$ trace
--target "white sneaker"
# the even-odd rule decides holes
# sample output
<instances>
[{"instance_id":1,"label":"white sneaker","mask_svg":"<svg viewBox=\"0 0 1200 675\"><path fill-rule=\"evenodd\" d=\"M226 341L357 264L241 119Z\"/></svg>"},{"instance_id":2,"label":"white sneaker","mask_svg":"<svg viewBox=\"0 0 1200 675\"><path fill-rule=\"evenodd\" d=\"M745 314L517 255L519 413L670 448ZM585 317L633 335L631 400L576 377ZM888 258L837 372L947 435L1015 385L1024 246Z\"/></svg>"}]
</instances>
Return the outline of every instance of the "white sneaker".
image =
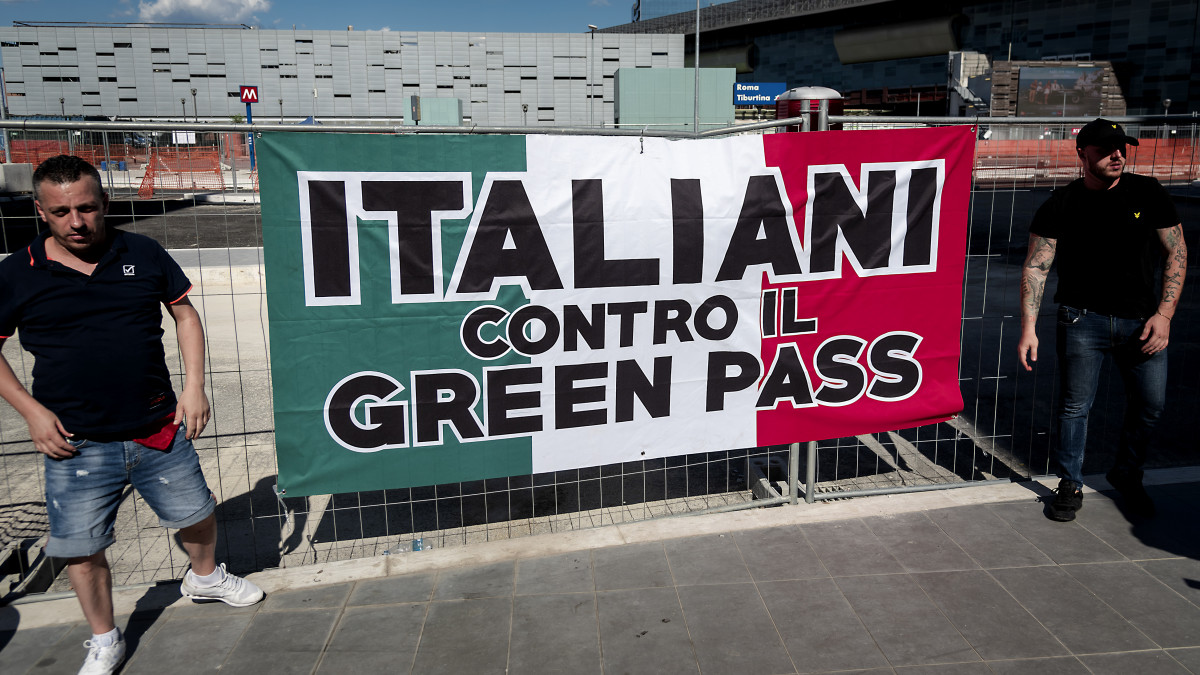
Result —
<instances>
[{"instance_id":1,"label":"white sneaker","mask_svg":"<svg viewBox=\"0 0 1200 675\"><path fill-rule=\"evenodd\" d=\"M235 607L243 607L252 605L260 601L264 596L263 591L252 582L227 572L223 563L218 566L223 575L222 581L212 586L200 586L195 583L196 575L190 570L186 573L181 585L181 594L189 599L204 601L208 600L221 601Z\"/></svg>"},{"instance_id":2,"label":"white sneaker","mask_svg":"<svg viewBox=\"0 0 1200 675\"><path fill-rule=\"evenodd\" d=\"M95 644L92 640L84 641L84 646L89 649L88 655L80 669L77 675L110 675L115 672L124 660L126 652L126 643L123 636L110 646L102 646Z\"/></svg>"}]
</instances>

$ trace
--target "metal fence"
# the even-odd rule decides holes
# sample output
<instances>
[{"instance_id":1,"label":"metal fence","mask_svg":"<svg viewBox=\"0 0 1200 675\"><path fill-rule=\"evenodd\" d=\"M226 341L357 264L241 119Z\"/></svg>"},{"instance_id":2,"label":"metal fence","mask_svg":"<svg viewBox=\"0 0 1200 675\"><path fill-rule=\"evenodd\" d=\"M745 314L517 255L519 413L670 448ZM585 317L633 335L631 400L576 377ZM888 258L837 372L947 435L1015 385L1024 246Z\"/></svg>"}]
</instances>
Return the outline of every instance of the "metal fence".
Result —
<instances>
[{"instance_id":1,"label":"metal fence","mask_svg":"<svg viewBox=\"0 0 1200 675\"><path fill-rule=\"evenodd\" d=\"M1070 131L1088 120L1014 120L993 118L970 121L978 124L962 313L960 379L966 409L949 423L797 446L738 449L540 474L413 488L295 498L277 494L265 295L257 183L244 142L246 125L138 125L130 123L0 123L12 156L37 158L36 151L102 150L104 183L113 198L108 224L154 237L171 250L195 284L192 297L206 324L208 388L214 419L196 445L218 502L218 557L240 572L459 545L705 511L794 501L799 481L808 501L886 492L924 490L987 480L1012 480L1048 473L1056 382L1053 349L1044 349L1034 373L1019 372L1015 352L1020 329L1019 282L1030 218L1051 190L1079 176ZM0 405L0 576L0 596L17 592L47 530L40 455L33 449L24 420L7 405ZM1196 376L1198 333L1196 274L1191 276L1172 330L1170 402L1153 462L1160 466L1192 464L1196 443L1186 425L1200 413ZM1193 118L1126 121L1128 131L1144 140L1130 158L1130 170L1156 175L1173 194L1195 251L1197 131ZM131 489L119 509L116 544L108 551L117 586L178 578L187 567L187 555ZM1121 389L1115 376L1105 371L1092 418L1087 471L1107 467L1120 423ZM28 197L0 201L0 241L8 252L21 247L40 229ZM202 173L221 187L195 179L144 188L158 158L203 156L204 167L176 163L170 174ZM831 117L847 129L965 123L960 119ZM305 127L305 132L524 133L524 129L328 127ZM27 385L32 357L10 343L4 354ZM774 133L773 122L736 127L719 133ZM691 134L607 129L604 134L682 136ZM298 131L293 125L255 125L254 130ZM167 331L167 355L177 354ZM598 133L593 128L556 133ZM169 364L178 379L183 364Z\"/></svg>"}]
</instances>

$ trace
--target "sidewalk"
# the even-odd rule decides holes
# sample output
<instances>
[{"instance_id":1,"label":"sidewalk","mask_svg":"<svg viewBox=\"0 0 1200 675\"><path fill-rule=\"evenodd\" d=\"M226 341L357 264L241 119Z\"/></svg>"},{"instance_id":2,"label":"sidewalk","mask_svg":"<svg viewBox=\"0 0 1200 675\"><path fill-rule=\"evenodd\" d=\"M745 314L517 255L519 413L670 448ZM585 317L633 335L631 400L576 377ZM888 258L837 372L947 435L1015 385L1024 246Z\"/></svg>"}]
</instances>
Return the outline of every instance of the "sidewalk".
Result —
<instances>
[{"instance_id":1,"label":"sidewalk","mask_svg":"<svg viewBox=\"0 0 1200 675\"><path fill-rule=\"evenodd\" d=\"M1148 521L1125 516L1101 477L1093 477L1077 522L1056 524L1044 518L1038 497L1049 493L1050 483L1007 484L663 520L261 573L250 576L270 594L263 604L244 609L179 600L177 584L120 591L115 599L131 652L123 673L417 673L825 673L846 671L880 673L1200 673L1200 472L1198 468L1152 471L1146 481L1161 513ZM75 673L86 653L79 644L90 636L72 597L0 608L0 673Z\"/></svg>"}]
</instances>

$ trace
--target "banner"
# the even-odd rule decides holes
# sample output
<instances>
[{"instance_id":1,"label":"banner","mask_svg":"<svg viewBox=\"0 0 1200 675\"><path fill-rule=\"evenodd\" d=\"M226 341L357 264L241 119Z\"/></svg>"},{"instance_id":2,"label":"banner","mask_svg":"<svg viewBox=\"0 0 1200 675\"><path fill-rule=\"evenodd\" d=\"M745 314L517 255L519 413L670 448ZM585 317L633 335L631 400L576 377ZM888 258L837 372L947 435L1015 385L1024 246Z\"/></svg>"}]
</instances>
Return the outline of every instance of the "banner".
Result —
<instances>
[{"instance_id":1,"label":"banner","mask_svg":"<svg viewBox=\"0 0 1200 675\"><path fill-rule=\"evenodd\" d=\"M692 141L627 137L374 135L263 133L259 153L279 484L290 495L363 491L521 475L703 452L843 437L945 421L963 407L957 381L962 287L974 128L796 133Z\"/></svg>"}]
</instances>

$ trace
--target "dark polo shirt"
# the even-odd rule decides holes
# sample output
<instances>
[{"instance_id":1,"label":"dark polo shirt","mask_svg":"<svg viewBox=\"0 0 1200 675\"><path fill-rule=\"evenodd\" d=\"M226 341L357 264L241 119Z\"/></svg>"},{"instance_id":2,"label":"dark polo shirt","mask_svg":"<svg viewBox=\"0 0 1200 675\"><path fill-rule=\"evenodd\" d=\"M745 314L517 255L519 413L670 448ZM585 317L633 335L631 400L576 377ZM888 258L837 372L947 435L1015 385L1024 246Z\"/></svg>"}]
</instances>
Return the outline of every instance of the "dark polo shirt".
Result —
<instances>
[{"instance_id":1,"label":"dark polo shirt","mask_svg":"<svg viewBox=\"0 0 1200 675\"><path fill-rule=\"evenodd\" d=\"M176 403L162 345L162 304L179 302L192 286L178 265L157 242L145 236L109 229L110 247L89 277L46 257L45 243L49 233L44 233L29 246L0 262L0 336L11 337L19 328L21 345L34 356L32 396L56 414L67 431L85 438L90 434L115 434L137 430L175 410Z\"/></svg>"}]
</instances>

